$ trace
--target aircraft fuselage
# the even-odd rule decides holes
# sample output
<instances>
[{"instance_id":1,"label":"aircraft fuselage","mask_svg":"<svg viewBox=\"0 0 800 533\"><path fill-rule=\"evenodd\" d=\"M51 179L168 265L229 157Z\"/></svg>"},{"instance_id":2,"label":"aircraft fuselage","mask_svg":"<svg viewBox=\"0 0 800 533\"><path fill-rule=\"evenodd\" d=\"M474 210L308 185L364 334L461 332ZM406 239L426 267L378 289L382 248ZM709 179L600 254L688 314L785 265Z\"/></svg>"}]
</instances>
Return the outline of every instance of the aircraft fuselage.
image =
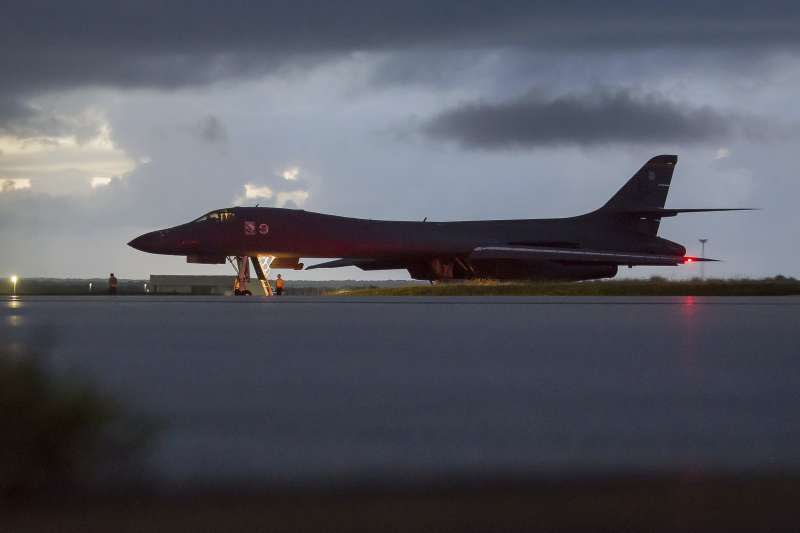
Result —
<instances>
[{"instance_id":1,"label":"aircraft fuselage","mask_svg":"<svg viewBox=\"0 0 800 533\"><path fill-rule=\"evenodd\" d=\"M661 219L685 212L716 211L729 209L664 209L677 156L661 155L651 159L602 207L588 214L565 218L444 222L388 221L342 217L299 210L264 207L234 207L211 212L192 222L142 235L129 243L134 248L151 253L186 256L190 263L224 263L226 258L270 256L281 259L273 264L278 268L302 268L299 258L341 258L312 268L355 266L365 270L407 269L413 278L430 280L476 278L521 279L591 279L615 276L618 266L651 265L676 265L706 258L688 258L684 246L657 236Z\"/></svg>"}]
</instances>

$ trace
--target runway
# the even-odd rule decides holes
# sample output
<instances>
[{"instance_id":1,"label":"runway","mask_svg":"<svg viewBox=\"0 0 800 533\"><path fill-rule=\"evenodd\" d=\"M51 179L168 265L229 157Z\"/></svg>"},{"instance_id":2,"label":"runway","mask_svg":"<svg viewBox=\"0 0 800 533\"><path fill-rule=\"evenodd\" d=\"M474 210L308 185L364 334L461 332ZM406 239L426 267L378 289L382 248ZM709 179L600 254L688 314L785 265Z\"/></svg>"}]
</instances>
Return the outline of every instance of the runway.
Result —
<instances>
[{"instance_id":1,"label":"runway","mask_svg":"<svg viewBox=\"0 0 800 533\"><path fill-rule=\"evenodd\" d=\"M303 481L528 474L547 476L617 472L692 472L800 469L800 424L797 379L800 374L800 298L616 298L550 297L368 298L52 297L2 299L2 344L13 351L40 350L57 371L88 378L139 411L158 417L164 425L148 461L154 476L165 481L210 480Z\"/></svg>"}]
</instances>

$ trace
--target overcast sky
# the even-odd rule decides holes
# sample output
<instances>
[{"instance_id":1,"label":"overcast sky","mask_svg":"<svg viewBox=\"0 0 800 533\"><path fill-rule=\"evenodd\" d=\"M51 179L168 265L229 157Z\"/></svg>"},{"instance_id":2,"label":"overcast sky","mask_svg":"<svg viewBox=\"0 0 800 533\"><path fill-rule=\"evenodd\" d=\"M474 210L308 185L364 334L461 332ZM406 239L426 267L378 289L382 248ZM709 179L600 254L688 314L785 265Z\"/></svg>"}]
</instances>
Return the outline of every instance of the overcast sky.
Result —
<instances>
[{"instance_id":1,"label":"overcast sky","mask_svg":"<svg viewBox=\"0 0 800 533\"><path fill-rule=\"evenodd\" d=\"M234 205L278 205L342 215L387 219L440 220L554 217L583 213L602 205L649 157L667 152L680 155L666 207L762 207L758 212L685 215L662 222L660 234L699 254L698 237L709 237L707 255L725 260L708 267L708 275L800 275L797 155L800 139L800 3L724 1L520 2L437 1L135 2L29 0L4 4L0 29L0 274L66 277L102 276L145 277L152 273L227 273L229 266L187 265L182 258L153 256L125 246L137 234L190 220L212 209ZM290 274L289 278L402 278L406 274L339 269ZM626 275L694 276L695 265L677 268L635 269Z\"/></svg>"}]
</instances>

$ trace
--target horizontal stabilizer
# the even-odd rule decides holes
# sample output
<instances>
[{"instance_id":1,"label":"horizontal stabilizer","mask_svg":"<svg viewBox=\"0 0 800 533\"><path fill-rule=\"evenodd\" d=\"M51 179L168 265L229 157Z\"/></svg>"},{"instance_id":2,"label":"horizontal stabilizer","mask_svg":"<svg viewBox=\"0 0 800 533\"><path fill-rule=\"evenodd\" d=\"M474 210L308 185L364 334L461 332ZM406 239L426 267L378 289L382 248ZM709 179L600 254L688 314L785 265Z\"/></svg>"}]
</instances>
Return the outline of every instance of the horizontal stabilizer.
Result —
<instances>
[{"instance_id":1,"label":"horizontal stabilizer","mask_svg":"<svg viewBox=\"0 0 800 533\"><path fill-rule=\"evenodd\" d=\"M651 218L655 218L672 217L682 213L716 212L729 211L743 211L758 210L758 208L697 208L681 209L659 208L643 208L641 209L627 209L611 210L615 213L618 214Z\"/></svg>"},{"instance_id":2,"label":"horizontal stabilizer","mask_svg":"<svg viewBox=\"0 0 800 533\"><path fill-rule=\"evenodd\" d=\"M715 261L711 259L688 257L683 256L600 250L566 249L541 247L509 246L497 245L499 246L486 246L475 248L470 255L470 259L475 261L488 260L511 260L531 262L551 261L569 263L631 265L672 266L695 261Z\"/></svg>"}]
</instances>

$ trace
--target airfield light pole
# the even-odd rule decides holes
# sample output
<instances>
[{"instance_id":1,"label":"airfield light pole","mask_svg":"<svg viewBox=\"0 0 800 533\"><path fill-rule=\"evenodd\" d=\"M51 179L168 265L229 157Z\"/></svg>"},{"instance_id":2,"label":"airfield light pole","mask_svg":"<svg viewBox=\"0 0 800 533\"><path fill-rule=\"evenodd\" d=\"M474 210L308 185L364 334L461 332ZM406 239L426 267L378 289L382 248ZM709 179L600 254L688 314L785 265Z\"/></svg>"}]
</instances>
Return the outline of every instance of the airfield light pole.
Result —
<instances>
[{"instance_id":1,"label":"airfield light pole","mask_svg":"<svg viewBox=\"0 0 800 533\"><path fill-rule=\"evenodd\" d=\"M698 240L701 244L701 258L705 258L705 245L708 240L708 238L702 238ZM705 261L701 261L701 279L705 281Z\"/></svg>"},{"instance_id":2,"label":"airfield light pole","mask_svg":"<svg viewBox=\"0 0 800 533\"><path fill-rule=\"evenodd\" d=\"M16 296L16 288L18 280L18 277L15 275L11 275L10 279L12 286L12 294Z\"/></svg>"}]
</instances>

